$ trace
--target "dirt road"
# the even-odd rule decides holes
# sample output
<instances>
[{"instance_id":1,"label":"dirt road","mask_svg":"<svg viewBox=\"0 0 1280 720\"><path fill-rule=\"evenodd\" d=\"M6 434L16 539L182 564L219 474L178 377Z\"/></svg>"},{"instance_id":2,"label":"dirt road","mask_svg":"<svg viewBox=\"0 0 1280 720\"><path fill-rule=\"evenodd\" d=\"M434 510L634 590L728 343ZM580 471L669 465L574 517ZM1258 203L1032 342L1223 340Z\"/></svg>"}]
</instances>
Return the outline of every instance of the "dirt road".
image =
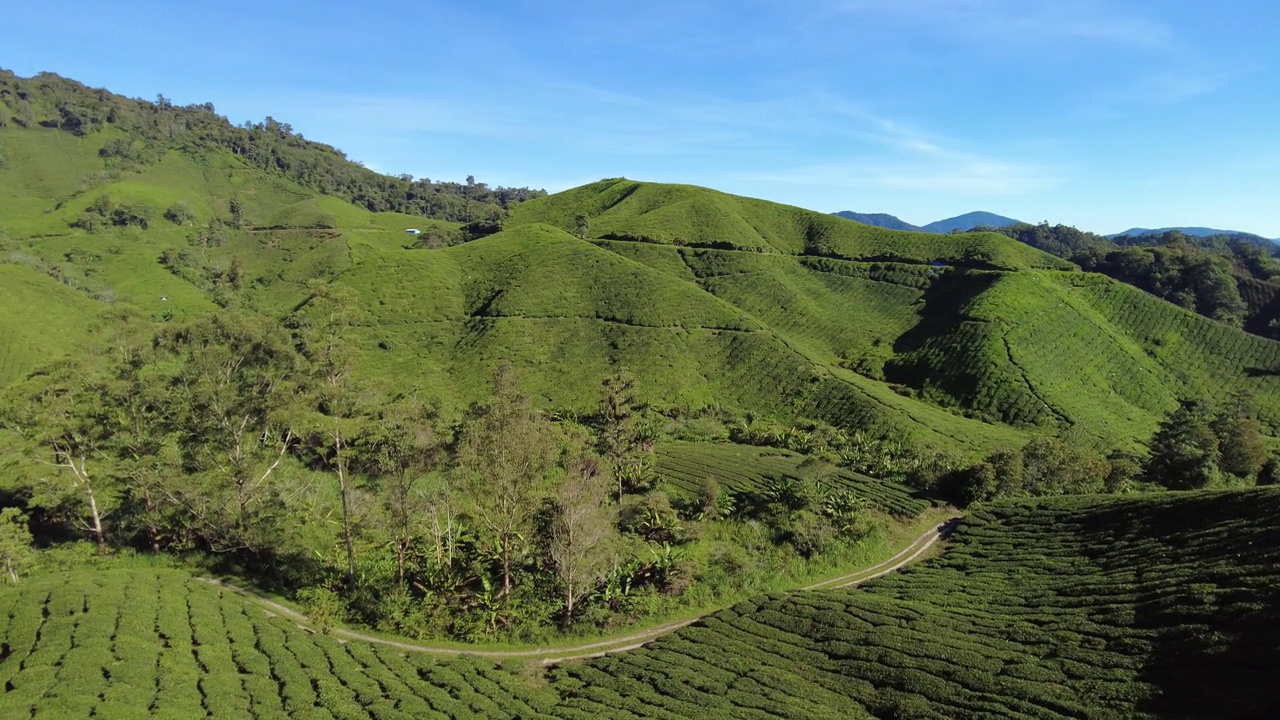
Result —
<instances>
[{"instance_id":1,"label":"dirt road","mask_svg":"<svg viewBox=\"0 0 1280 720\"><path fill-rule=\"evenodd\" d=\"M573 646L561 646L520 650L504 650L424 645L391 640L341 628L331 629L330 634L339 639L381 644L406 651L445 655L468 655L498 660L507 659L538 659L539 664L547 665L592 658L639 648L659 637L699 621L711 613L663 624L625 635ZM805 587L800 590L827 590L851 587L895 571L919 559L938 541L947 537L955 527L959 518L952 518L925 533L891 558L874 566ZM200 578L204 582L229 590L258 602L268 611L296 622L301 627L310 630L310 620L302 613L243 588L216 579Z\"/></svg>"}]
</instances>

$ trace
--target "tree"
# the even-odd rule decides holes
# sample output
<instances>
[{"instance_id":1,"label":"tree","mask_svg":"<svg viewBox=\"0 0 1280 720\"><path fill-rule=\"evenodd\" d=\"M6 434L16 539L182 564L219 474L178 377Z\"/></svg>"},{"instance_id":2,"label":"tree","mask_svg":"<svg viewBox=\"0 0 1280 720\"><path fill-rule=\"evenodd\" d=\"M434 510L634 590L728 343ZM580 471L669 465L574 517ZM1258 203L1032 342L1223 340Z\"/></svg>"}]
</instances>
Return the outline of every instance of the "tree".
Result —
<instances>
[{"instance_id":1,"label":"tree","mask_svg":"<svg viewBox=\"0 0 1280 720\"><path fill-rule=\"evenodd\" d=\"M387 512L399 585L404 586L406 558L421 534L422 516L431 515L433 534L436 538L435 553L437 564L452 563L456 518L454 498L448 482L444 481L429 490L425 487L428 474L437 467L441 448L434 429L434 416L429 407L417 399L398 397L383 406L368 431L360 440L363 445L360 450L362 466L380 479L383 502Z\"/></svg>"},{"instance_id":2,"label":"tree","mask_svg":"<svg viewBox=\"0 0 1280 720\"><path fill-rule=\"evenodd\" d=\"M118 493L109 476L100 477L91 470L90 460L105 460L107 447L112 439L111 430L101 421L105 410L99 389L100 379L82 366L70 361L56 365L42 377L42 385L29 399L25 427L27 434L47 449L49 459L44 462L57 470L56 478L47 478L37 486L34 501L55 510L67 508L77 525L88 532L101 551L105 549L107 530L105 520L106 513L114 506Z\"/></svg>"},{"instance_id":3,"label":"tree","mask_svg":"<svg viewBox=\"0 0 1280 720\"><path fill-rule=\"evenodd\" d=\"M33 557L32 545L33 539L27 525L27 518L18 508L11 507L0 510L0 562L10 583L17 584L20 580L19 572Z\"/></svg>"},{"instance_id":4,"label":"tree","mask_svg":"<svg viewBox=\"0 0 1280 720\"><path fill-rule=\"evenodd\" d=\"M986 459L993 469L995 486L994 497L1012 497L1024 495L1027 489L1026 474L1026 468L1022 451L1005 449L994 453Z\"/></svg>"},{"instance_id":5,"label":"tree","mask_svg":"<svg viewBox=\"0 0 1280 720\"><path fill-rule=\"evenodd\" d=\"M1068 431L1065 437L1038 437L1029 442L1022 451L1025 474L1024 478L1025 486L1030 493L1035 496L1096 493L1103 491L1105 478L1109 469L1105 459L1090 447L1087 440L1077 432Z\"/></svg>"},{"instance_id":6,"label":"tree","mask_svg":"<svg viewBox=\"0 0 1280 720\"><path fill-rule=\"evenodd\" d=\"M99 420L112 436L109 451L118 477L124 488L122 523L131 523L134 531L141 531L152 552L161 551L161 538L176 521L174 514L178 506L174 493L175 469L182 465L165 414L171 404L169 396L171 390L156 367L150 322L141 312L126 305L118 305L102 313L97 331L102 338L99 354L109 360L110 369L98 389L105 412Z\"/></svg>"},{"instance_id":7,"label":"tree","mask_svg":"<svg viewBox=\"0 0 1280 720\"><path fill-rule=\"evenodd\" d=\"M363 432L360 391L348 382L352 361L349 342L345 336L357 319L356 299L350 291L340 286L317 284L302 307L290 316L287 323L294 330L294 337L313 385L312 392L315 405L308 419L311 430L311 446L316 457L335 474L338 484L342 515L343 539L347 560L346 584L349 591L354 590L357 580L351 501L352 438Z\"/></svg>"},{"instance_id":8,"label":"tree","mask_svg":"<svg viewBox=\"0 0 1280 720\"><path fill-rule=\"evenodd\" d=\"M489 403L473 407L462 428L457 451L457 463L468 483L468 490L477 519L498 543L501 559L504 597L511 592L513 559L521 531L525 529L532 517L536 492L552 465L555 447L550 425L533 406L529 396L517 390L515 373L509 362L499 363L494 379L495 395Z\"/></svg>"},{"instance_id":9,"label":"tree","mask_svg":"<svg viewBox=\"0 0 1280 720\"><path fill-rule=\"evenodd\" d=\"M963 507L976 503L992 499L997 495L997 472L989 460L952 474L949 485L948 494L954 502Z\"/></svg>"},{"instance_id":10,"label":"tree","mask_svg":"<svg viewBox=\"0 0 1280 720\"><path fill-rule=\"evenodd\" d=\"M616 534L615 523L616 510L608 500L611 479L607 467L596 456L580 453L566 463L565 473L555 489L555 515L551 530L550 556L565 592L564 623L571 624L580 599L603 579L611 564L610 541Z\"/></svg>"},{"instance_id":11,"label":"tree","mask_svg":"<svg viewBox=\"0 0 1280 720\"><path fill-rule=\"evenodd\" d=\"M1251 402L1246 398L1236 398L1234 406L1220 413L1213 421L1210 426L1218 441L1221 457L1219 463L1220 470L1247 481L1254 481L1267 458L1267 448L1261 430L1261 425L1253 416Z\"/></svg>"},{"instance_id":12,"label":"tree","mask_svg":"<svg viewBox=\"0 0 1280 720\"><path fill-rule=\"evenodd\" d=\"M635 390L635 378L624 368L620 368L615 374L604 381L599 416L599 452L612 468L617 485L617 500L620 506L628 484L636 485L644 475L648 465L639 427L639 416Z\"/></svg>"},{"instance_id":13,"label":"tree","mask_svg":"<svg viewBox=\"0 0 1280 720\"><path fill-rule=\"evenodd\" d=\"M1150 443L1150 455L1144 469L1147 478L1168 488L1178 490L1206 488L1217 479L1221 456L1218 440L1209 426L1209 415L1202 402L1184 399L1160 424Z\"/></svg>"},{"instance_id":14,"label":"tree","mask_svg":"<svg viewBox=\"0 0 1280 720\"><path fill-rule=\"evenodd\" d=\"M191 209L187 202L184 200L170 206L164 213L164 218L175 225L182 226L190 225L196 218L195 214Z\"/></svg>"},{"instance_id":15,"label":"tree","mask_svg":"<svg viewBox=\"0 0 1280 720\"><path fill-rule=\"evenodd\" d=\"M191 522L191 530L211 551L262 553L277 540L276 532L284 519L284 499L277 486L276 471L296 440L288 422L295 397L294 379L299 360L287 337L261 318L232 312L215 313L165 333L158 341L173 369L169 416L184 463L193 483L176 494Z\"/></svg>"}]
</instances>

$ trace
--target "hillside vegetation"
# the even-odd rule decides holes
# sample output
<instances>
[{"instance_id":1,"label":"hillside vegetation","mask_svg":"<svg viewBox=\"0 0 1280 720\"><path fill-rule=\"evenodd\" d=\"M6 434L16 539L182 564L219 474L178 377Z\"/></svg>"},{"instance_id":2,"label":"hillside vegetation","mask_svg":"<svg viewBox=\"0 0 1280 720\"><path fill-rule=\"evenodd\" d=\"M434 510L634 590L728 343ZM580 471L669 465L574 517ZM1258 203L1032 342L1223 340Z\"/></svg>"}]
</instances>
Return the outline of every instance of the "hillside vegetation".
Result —
<instances>
[{"instance_id":1,"label":"hillside vegetation","mask_svg":"<svg viewBox=\"0 0 1280 720\"><path fill-rule=\"evenodd\" d=\"M852 717L1268 717L1280 710L1280 695L1269 677L1280 647L1280 532L1271 519L1280 508L1280 492L1257 491L1123 499L1075 498L992 505L965 518L944 556L875 582L863 590L795 593L743 603L638 651L556 670L553 684L574 716L647 717Z\"/></svg>"},{"instance_id":2,"label":"hillside vegetation","mask_svg":"<svg viewBox=\"0 0 1280 720\"><path fill-rule=\"evenodd\" d=\"M1075 427L1113 447L1136 451L1182 395L1222 398L1250 392L1266 430L1274 435L1280 418L1275 344L1210 330L1166 304L1124 296L1118 285L1071 272L1072 264L996 233L937 235L874 228L827 215L688 186L605 180L549 197L509 203L502 227L461 231L459 225L375 209L422 210L413 205L362 201L348 189L321 182L322 166L288 157L342 158L280 128L233 128L206 109L129 100L54 77L8 78L2 96L11 116L0 133L7 161L0 167L1 259L45 274L99 301L128 301L161 322L180 322L232 305L281 319L306 301L317 281L348 288L356 317L350 337L361 378L426 393L450 414L485 396L496 360L511 359L544 406L583 413L595 403L591 389L620 364L634 371L641 399L657 409L747 413L900 433L911 442L967 459L1026 442L1028 430ZM367 177L346 165L341 177ZM58 341L74 345L75 326Z\"/></svg>"},{"instance_id":3,"label":"hillside vegetation","mask_svg":"<svg viewBox=\"0 0 1280 720\"><path fill-rule=\"evenodd\" d=\"M1271 519L1280 509L1280 492L1248 491L1120 499L1074 498L990 505L965 519L945 555L857 590L802 592L747 601L636 651L550 670L545 681L529 682L539 673L480 659L436 658L389 647L310 634L250 601L175 570L125 567L47 576L0 592L0 714L132 717L470 717L955 717L1267 717L1280 710L1280 697L1269 677L1279 648L1280 535Z\"/></svg>"}]
</instances>

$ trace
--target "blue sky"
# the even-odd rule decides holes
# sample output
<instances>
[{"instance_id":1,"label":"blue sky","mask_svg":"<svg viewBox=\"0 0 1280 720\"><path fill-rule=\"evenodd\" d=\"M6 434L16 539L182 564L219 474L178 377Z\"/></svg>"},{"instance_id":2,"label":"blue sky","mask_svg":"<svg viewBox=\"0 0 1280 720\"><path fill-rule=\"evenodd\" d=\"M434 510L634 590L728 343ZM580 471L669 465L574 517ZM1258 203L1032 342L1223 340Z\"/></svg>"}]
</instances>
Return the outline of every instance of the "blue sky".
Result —
<instances>
[{"instance_id":1,"label":"blue sky","mask_svg":"<svg viewBox=\"0 0 1280 720\"><path fill-rule=\"evenodd\" d=\"M159 92L181 104L210 101L235 123L272 116L382 172L560 190L604 177L690 183L825 211L887 212L918 224L980 208L1032 222L1048 220L1108 234L1134 226L1206 225L1280 236L1280 26L1280 3L1268 0L793 0L594 2L326 2L114 3L48 1L10 4L0 34L0 66L26 76L44 69L128 95L153 99Z\"/></svg>"}]
</instances>

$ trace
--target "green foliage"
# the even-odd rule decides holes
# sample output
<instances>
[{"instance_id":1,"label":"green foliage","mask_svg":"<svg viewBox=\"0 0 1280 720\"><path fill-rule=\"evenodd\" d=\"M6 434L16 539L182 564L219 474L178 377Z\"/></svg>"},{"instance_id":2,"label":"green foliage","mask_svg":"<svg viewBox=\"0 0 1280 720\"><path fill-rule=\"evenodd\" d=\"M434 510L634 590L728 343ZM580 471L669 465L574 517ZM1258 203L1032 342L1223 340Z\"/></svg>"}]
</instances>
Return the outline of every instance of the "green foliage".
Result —
<instances>
[{"instance_id":1,"label":"green foliage","mask_svg":"<svg viewBox=\"0 0 1280 720\"><path fill-rule=\"evenodd\" d=\"M33 539L28 527L28 518L18 508L11 507L0 510L0 565L3 569L5 583L17 584L26 568L33 558L32 544Z\"/></svg>"},{"instance_id":2,"label":"green foliage","mask_svg":"<svg viewBox=\"0 0 1280 720\"><path fill-rule=\"evenodd\" d=\"M317 192L332 195L375 212L395 212L467 222L480 218L496 218L507 207L546 193L526 188L491 188L468 177L466 184L381 175L347 159L341 151L303 138L288 125L269 117L262 122L236 127L217 114L209 103L179 107L161 97L155 103L127 98L85 86L48 72L24 79L6 71L0 72L0 119L7 115L23 128L54 128L78 136L124 132L104 142L98 153L109 165L131 167L149 164L173 148L204 154L216 150L233 154L243 163L268 173L277 174Z\"/></svg>"},{"instance_id":3,"label":"green foliage","mask_svg":"<svg viewBox=\"0 0 1280 720\"><path fill-rule=\"evenodd\" d=\"M194 212L186 201L181 201L168 207L164 214L164 218L175 225L184 226L190 225L196 220L196 216Z\"/></svg>"},{"instance_id":4,"label":"green foliage","mask_svg":"<svg viewBox=\"0 0 1280 720\"><path fill-rule=\"evenodd\" d=\"M1148 479L1171 489L1183 490L1205 488L1217 483L1221 475L1251 484L1258 480L1267 458L1267 450L1256 420L1247 402L1237 401L1234 408L1213 413L1203 402L1185 399L1161 424L1150 443L1151 451L1145 470Z\"/></svg>"},{"instance_id":5,"label":"green foliage","mask_svg":"<svg viewBox=\"0 0 1280 720\"><path fill-rule=\"evenodd\" d=\"M965 518L944 556L852 591L828 591L773 595L746 601L635 651L552 670L552 684L562 699L555 712L585 716L686 716L767 717L774 715L814 717L899 716L907 711L929 717L1065 717L1203 715L1242 717L1280 707L1280 696L1267 678L1278 629L1272 608L1279 587L1272 517L1280 508L1280 493L1239 492L1116 500L1069 498L989 505Z\"/></svg>"},{"instance_id":6,"label":"green foliage","mask_svg":"<svg viewBox=\"0 0 1280 720\"><path fill-rule=\"evenodd\" d=\"M1210 318L1238 327L1244 323L1246 308L1231 273L1232 265L1226 258L1196 251L1186 246L1172 246L1130 248L1114 251L1096 259L1091 257L1082 261L1085 270L1094 270L1135 286L1161 298Z\"/></svg>"}]
</instances>

